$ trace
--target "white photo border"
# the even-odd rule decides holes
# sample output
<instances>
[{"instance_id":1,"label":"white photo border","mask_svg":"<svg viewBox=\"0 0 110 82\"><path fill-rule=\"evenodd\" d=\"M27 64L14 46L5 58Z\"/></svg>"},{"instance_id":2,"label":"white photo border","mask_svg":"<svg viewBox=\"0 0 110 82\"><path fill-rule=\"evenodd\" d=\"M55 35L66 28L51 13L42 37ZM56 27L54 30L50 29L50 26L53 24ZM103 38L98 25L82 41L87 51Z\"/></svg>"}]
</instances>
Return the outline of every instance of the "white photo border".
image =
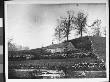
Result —
<instances>
[{"instance_id":1,"label":"white photo border","mask_svg":"<svg viewBox=\"0 0 110 82\"><path fill-rule=\"evenodd\" d=\"M24 81L28 82L33 81L31 82L36 82L38 81L43 82L47 81L49 82L56 81L60 81L58 82L62 81L64 82L68 81L71 82L73 81L84 82L82 81L87 82L94 82L92 81L97 82L109 81L109 13L108 0L29 0L31 1L27 0L28 1L24 0L25 1L21 0L21 1L19 0L17 1L6 1L4 2L5 14L5 68L6 82L20 82L18 81L22 82L26 82ZM71 79L8 79L8 43L7 45L8 41L8 33L7 18L7 4L64 4L67 3L106 3L106 22L107 20L106 24L106 28L107 26L106 31L106 64L107 68L106 72L107 74L107 78L86 78L78 79L80 78L76 79L77 78L73 79L75 78Z\"/></svg>"}]
</instances>

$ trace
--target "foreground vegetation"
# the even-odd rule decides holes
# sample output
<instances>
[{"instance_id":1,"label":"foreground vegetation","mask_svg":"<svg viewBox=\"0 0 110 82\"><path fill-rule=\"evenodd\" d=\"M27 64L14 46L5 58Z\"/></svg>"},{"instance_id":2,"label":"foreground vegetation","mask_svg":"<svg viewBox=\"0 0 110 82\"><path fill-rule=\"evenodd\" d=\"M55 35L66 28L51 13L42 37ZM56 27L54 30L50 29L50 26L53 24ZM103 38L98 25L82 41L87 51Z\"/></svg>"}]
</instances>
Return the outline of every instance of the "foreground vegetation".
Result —
<instances>
[{"instance_id":1,"label":"foreground vegetation","mask_svg":"<svg viewBox=\"0 0 110 82\"><path fill-rule=\"evenodd\" d=\"M23 69L21 70L25 69L23 70L28 69L33 69L33 71L29 72L28 70L26 73L26 74L28 73L32 75L40 73L35 70L41 70L41 73L43 69L48 70L56 70L61 71L61 70L65 73L65 77L62 78L97 78L104 77L102 78L106 77L106 71L105 71L106 69L105 64L99 60L93 59L92 59L88 57L89 58L75 58L59 59L48 59L34 60L18 61L9 61L8 72L9 70L9 78L17 78L19 77L15 77L17 76L15 75L20 73L22 75L21 73L25 74L25 71L24 73L22 72L14 72L14 69ZM44 78L42 77L33 77L35 76L29 77L23 77L25 76L19 78L36 78L38 79L39 78ZM84 74L84 75L81 74L85 73ZM49 78L49 76L46 77ZM48 73L51 74L53 73Z\"/></svg>"}]
</instances>

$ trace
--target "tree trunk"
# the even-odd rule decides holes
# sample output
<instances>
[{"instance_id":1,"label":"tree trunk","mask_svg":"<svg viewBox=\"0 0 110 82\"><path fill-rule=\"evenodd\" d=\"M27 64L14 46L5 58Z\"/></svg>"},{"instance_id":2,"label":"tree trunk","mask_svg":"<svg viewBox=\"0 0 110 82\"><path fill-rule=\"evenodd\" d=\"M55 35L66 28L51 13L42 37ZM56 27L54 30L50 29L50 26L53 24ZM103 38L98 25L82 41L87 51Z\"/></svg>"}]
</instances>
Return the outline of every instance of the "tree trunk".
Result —
<instances>
[{"instance_id":1,"label":"tree trunk","mask_svg":"<svg viewBox=\"0 0 110 82\"><path fill-rule=\"evenodd\" d=\"M67 43L68 41L68 34L67 36Z\"/></svg>"},{"instance_id":2,"label":"tree trunk","mask_svg":"<svg viewBox=\"0 0 110 82\"><path fill-rule=\"evenodd\" d=\"M80 27L81 29L80 28L81 35L81 39L82 37L82 26Z\"/></svg>"},{"instance_id":3,"label":"tree trunk","mask_svg":"<svg viewBox=\"0 0 110 82\"><path fill-rule=\"evenodd\" d=\"M82 30L81 32L81 51L82 49ZM82 54L82 51L81 52Z\"/></svg>"},{"instance_id":4,"label":"tree trunk","mask_svg":"<svg viewBox=\"0 0 110 82\"><path fill-rule=\"evenodd\" d=\"M82 30L81 32L81 39L82 37Z\"/></svg>"}]
</instances>

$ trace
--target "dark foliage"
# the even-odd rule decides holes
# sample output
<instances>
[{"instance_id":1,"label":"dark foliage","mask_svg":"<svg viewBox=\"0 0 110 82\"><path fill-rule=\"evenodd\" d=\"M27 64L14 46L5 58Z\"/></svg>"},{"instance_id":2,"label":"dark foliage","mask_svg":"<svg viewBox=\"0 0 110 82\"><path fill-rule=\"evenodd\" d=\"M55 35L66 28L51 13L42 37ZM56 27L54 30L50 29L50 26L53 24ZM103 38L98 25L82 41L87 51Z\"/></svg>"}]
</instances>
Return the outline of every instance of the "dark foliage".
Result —
<instances>
[{"instance_id":1,"label":"dark foliage","mask_svg":"<svg viewBox=\"0 0 110 82\"><path fill-rule=\"evenodd\" d=\"M78 38L71 40L70 41L75 47L75 48L83 50L87 50L91 51L92 50L91 47L92 44L91 41L90 41L88 36L84 36L86 37Z\"/></svg>"}]
</instances>

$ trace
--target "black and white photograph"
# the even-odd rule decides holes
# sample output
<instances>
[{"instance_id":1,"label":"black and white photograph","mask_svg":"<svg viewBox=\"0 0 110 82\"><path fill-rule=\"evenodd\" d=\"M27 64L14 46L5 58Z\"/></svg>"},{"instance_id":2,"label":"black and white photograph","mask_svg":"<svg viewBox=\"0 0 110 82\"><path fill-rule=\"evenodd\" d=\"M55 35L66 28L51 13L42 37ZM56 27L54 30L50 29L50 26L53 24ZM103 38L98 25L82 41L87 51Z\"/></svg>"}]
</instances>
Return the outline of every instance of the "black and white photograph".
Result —
<instances>
[{"instance_id":1,"label":"black and white photograph","mask_svg":"<svg viewBox=\"0 0 110 82\"><path fill-rule=\"evenodd\" d=\"M64 3L57 0L56 1L56 2L52 0L53 1L47 0L51 2L39 3L32 3L20 1L18 2L10 1L6 1L5 4L5 22L6 38L5 36L6 41L5 42L6 47L5 53L6 51L5 58L5 65L6 77L8 80L13 79L68 79L85 79L83 78L90 79L107 79L108 77L108 55L109 55L107 50L108 44L108 31L107 8L107 2L89 2L89 0L83 0L88 2L71 2L64 0Z\"/></svg>"}]
</instances>

